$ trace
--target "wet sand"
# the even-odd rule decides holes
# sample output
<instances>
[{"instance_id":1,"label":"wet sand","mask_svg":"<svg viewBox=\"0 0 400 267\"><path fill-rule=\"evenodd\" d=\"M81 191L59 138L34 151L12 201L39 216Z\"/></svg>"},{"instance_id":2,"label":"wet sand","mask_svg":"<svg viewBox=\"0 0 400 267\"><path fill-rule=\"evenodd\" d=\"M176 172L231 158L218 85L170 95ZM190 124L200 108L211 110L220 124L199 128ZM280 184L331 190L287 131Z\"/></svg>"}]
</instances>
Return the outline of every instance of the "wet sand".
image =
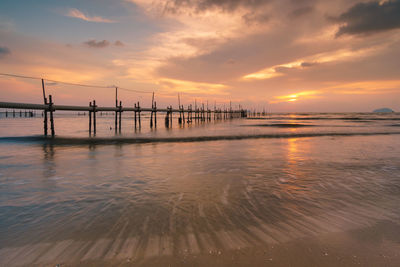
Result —
<instances>
[{"instance_id":1,"label":"wet sand","mask_svg":"<svg viewBox=\"0 0 400 267\"><path fill-rule=\"evenodd\" d=\"M400 149L400 140L396 134L376 135L387 128L378 125L363 128L367 135L354 135L354 129L349 129L349 135L307 135L308 128L283 128L281 133L292 137L275 138L219 139L200 142L192 139L198 128L189 129L190 135L172 132L171 136L185 135L191 142L159 142L136 144L123 143L91 144L66 144L9 140L0 144L0 266L400 266ZM238 129L246 129L248 135L255 135L251 127L242 127L237 123L214 126L227 128L211 132L216 137ZM169 139L168 132L161 132L160 137ZM306 134L300 138L293 138L297 135ZM268 131L272 127L260 127ZM329 131L323 127L320 132Z\"/></svg>"},{"instance_id":2,"label":"wet sand","mask_svg":"<svg viewBox=\"0 0 400 267\"><path fill-rule=\"evenodd\" d=\"M2 266L128 266L400 266L400 224L389 221L382 221L374 225L355 230L317 235L309 237L297 238L286 242L278 243L274 242L261 244L259 239L252 245L224 240L224 246L230 248L215 248L208 251L202 250L192 244L186 249L173 251L166 239L158 238L149 241L146 250L141 253L135 250L138 245L138 240L134 238L127 239L122 242L118 240L99 240L90 244L80 243L72 240L59 242L55 244L40 244L18 248L0 250L2 261ZM226 238L231 240L236 237L226 234ZM121 243L120 249L115 249L116 245Z\"/></svg>"}]
</instances>

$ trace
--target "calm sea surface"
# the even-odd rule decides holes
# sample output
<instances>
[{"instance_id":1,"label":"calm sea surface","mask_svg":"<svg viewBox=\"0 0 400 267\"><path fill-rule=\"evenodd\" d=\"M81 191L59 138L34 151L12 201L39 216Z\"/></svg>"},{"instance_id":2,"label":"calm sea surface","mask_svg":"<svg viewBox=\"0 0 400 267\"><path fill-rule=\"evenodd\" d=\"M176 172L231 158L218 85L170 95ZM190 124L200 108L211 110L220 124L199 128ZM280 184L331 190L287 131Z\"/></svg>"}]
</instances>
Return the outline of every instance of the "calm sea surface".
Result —
<instances>
[{"instance_id":1,"label":"calm sea surface","mask_svg":"<svg viewBox=\"0 0 400 267\"><path fill-rule=\"evenodd\" d=\"M150 129L148 116L142 119L142 128L135 131L133 117L123 114L121 134L115 135L113 115L98 116L97 137L88 138L88 116L56 114L55 121L56 138L52 140L40 138L43 130L42 118L0 118L0 266L176 266L400 266L400 114L319 114L308 114L274 114L261 118L236 119L206 123L194 123L180 127L175 117L171 128L165 129L163 116L158 116L157 129Z\"/></svg>"}]
</instances>

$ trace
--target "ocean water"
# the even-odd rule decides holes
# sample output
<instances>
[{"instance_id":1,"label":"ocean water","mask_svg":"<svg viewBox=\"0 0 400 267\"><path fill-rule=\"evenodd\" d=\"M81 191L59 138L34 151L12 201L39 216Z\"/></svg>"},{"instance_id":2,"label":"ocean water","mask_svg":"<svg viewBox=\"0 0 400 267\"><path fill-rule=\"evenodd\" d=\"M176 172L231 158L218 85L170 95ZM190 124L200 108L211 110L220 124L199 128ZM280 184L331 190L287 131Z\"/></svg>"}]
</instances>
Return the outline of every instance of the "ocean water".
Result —
<instances>
[{"instance_id":1,"label":"ocean water","mask_svg":"<svg viewBox=\"0 0 400 267\"><path fill-rule=\"evenodd\" d=\"M133 117L123 113L122 132L115 134L113 115L98 116L97 137L88 137L88 117L56 113L55 121L56 139L42 138L42 118L0 118L0 266L119 266L366 266L400 266L400 114L382 114L362 113L328 114L307 113L303 114L273 114L260 118L236 119L179 125L175 116L171 128L165 128L163 116L158 116L157 129L150 129L148 117L142 118L142 128L134 130Z\"/></svg>"}]
</instances>

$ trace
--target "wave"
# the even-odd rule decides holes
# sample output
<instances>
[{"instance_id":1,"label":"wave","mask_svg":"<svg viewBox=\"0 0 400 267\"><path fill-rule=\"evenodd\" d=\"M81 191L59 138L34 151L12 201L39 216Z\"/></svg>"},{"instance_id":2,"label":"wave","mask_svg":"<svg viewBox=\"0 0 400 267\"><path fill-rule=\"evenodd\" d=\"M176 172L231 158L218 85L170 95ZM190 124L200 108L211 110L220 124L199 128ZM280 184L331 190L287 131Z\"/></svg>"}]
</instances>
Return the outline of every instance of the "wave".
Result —
<instances>
[{"instance_id":1,"label":"wave","mask_svg":"<svg viewBox=\"0 0 400 267\"><path fill-rule=\"evenodd\" d=\"M303 124L295 123L277 123L275 124L256 124L246 125L242 125L240 126L249 127L270 127L287 128L291 128L308 127L314 127L318 125Z\"/></svg>"},{"instance_id":2,"label":"wave","mask_svg":"<svg viewBox=\"0 0 400 267\"><path fill-rule=\"evenodd\" d=\"M366 121L364 122L371 121L388 121L392 120L395 121L400 120L400 118L398 117L391 118L385 117L387 118L367 117L277 117L271 116L273 117L259 117L261 118L253 117L247 118L247 120L335 120L356 121Z\"/></svg>"},{"instance_id":3,"label":"wave","mask_svg":"<svg viewBox=\"0 0 400 267\"><path fill-rule=\"evenodd\" d=\"M40 136L6 137L0 137L0 143L36 143L40 144L63 145L97 145L129 144L158 143L181 142L203 142L208 141L231 140L262 139L293 138L322 137L330 136L335 137L367 136L382 135L399 135L400 132L324 132L319 133L290 133L286 134L282 133L276 134L239 135L207 136L197 136L175 137L89 137L85 138L75 137L55 137L55 138Z\"/></svg>"}]
</instances>

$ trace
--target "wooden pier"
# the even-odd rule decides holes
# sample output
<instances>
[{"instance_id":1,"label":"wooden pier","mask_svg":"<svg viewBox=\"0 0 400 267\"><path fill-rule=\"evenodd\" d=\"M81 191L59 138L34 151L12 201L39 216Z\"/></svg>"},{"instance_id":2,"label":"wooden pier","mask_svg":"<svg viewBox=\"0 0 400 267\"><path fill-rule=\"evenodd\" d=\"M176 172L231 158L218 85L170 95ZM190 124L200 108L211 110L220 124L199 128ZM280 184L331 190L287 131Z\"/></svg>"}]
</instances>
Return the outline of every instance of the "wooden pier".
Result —
<instances>
[{"instance_id":1,"label":"wooden pier","mask_svg":"<svg viewBox=\"0 0 400 267\"><path fill-rule=\"evenodd\" d=\"M116 133L121 132L122 124L122 113L127 112L134 112L134 125L135 129L141 127L141 117L144 112L150 113L150 128L157 127L157 114L161 113L165 114L165 126L168 128L172 127L173 113L179 114L177 121L179 125L195 122L210 122L213 117L213 121L247 117L247 110L239 109L240 110L226 109L217 109L216 107L212 110L203 106L194 108L189 104L186 109L181 104L177 109L170 106L163 108L158 108L153 95L152 103L152 107L147 108L141 107L139 102L135 103L131 106L123 106L121 101L116 100L116 107L100 107L96 105L95 99L86 106L81 106L59 105L54 104L52 96L49 94L48 100L44 95L44 104L5 102L0 102L0 108L9 109L29 110L30 113L36 110L43 110L43 117L44 135L49 136L49 128L48 124L50 124L50 136L55 137L55 131L54 112L59 111L69 111L88 112L89 116L89 134L96 134L96 114L99 112L115 112L115 124L114 128Z\"/></svg>"},{"instance_id":2,"label":"wooden pier","mask_svg":"<svg viewBox=\"0 0 400 267\"><path fill-rule=\"evenodd\" d=\"M171 104L165 108L158 108L153 93L151 107L147 108L140 105L140 102L134 103L130 106L123 106L121 101L118 98L118 87L115 87L115 107L103 107L97 106L95 100L89 102L88 106L56 105L53 100L52 95L46 97L45 79L43 78L34 77L11 74L0 73L0 75L27 79L40 80L43 97L43 104L6 102L0 102L0 108L5 109L5 117L9 116L8 109L11 109L10 116L16 117L15 109L19 110L21 118L23 109L25 117L35 117L37 109L42 111L44 133L45 137L49 135L49 128L48 124L50 123L50 135L55 138L55 133L54 112L59 111L77 111L79 116L82 111L85 116L87 111L89 117L89 135L93 134L96 135L96 114L100 111L100 115L109 112L115 113L115 126L114 124L115 133L121 133L122 123L122 113L127 112L134 112L134 129L141 128L142 120L141 121L142 113L150 113L150 128L157 127L157 113L165 113L165 126L168 128L172 127L173 119L173 113L179 114L178 121L178 125L188 124L195 122L206 122L247 117L248 111L241 108L240 104L238 110L232 110L232 103L230 103L229 108L217 109L215 102L214 109L209 109L208 100L206 107L203 103L198 107L196 99L194 107L190 104L185 108L180 102L180 94L178 94L178 108L173 108ZM108 86L101 86L80 84L76 84L68 82L49 80L48 81L74 86L102 88L111 88ZM121 88L121 89L135 92L150 93L150 92Z\"/></svg>"}]
</instances>

